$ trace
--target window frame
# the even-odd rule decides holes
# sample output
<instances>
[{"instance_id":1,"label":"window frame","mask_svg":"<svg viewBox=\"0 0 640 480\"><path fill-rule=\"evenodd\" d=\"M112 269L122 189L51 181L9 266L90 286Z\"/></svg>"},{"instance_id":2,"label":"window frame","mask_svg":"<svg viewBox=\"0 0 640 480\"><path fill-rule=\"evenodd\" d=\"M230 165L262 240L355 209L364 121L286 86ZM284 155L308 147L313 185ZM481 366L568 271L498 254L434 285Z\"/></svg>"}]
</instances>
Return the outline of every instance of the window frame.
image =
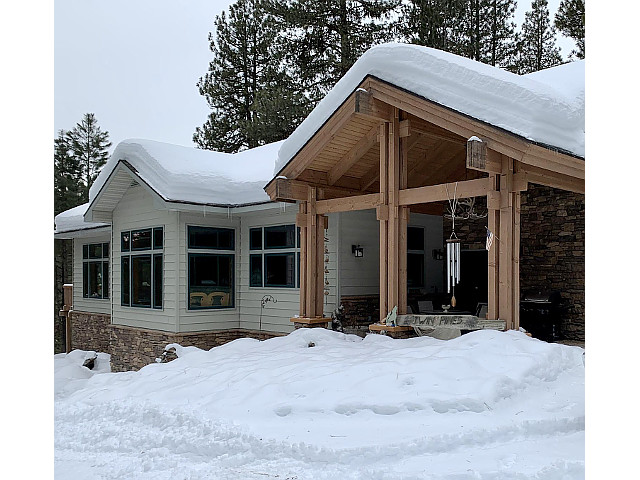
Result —
<instances>
[{"instance_id":1,"label":"window frame","mask_svg":"<svg viewBox=\"0 0 640 480\"><path fill-rule=\"evenodd\" d=\"M249 289L300 289L300 228L294 224L288 223L283 224L279 224L256 226L249 227L249 238L250 242L249 249ZM270 256L287 256L293 254L294 269L293 276L293 285L267 285L267 281L266 258ZM267 247L265 243L265 229L277 227L287 227L292 225L294 229L294 240L293 247L285 247L275 246ZM260 264L261 268L260 273L260 285L254 284L251 258L260 256ZM251 242L253 231L260 229L261 248L251 248Z\"/></svg>"},{"instance_id":2,"label":"window frame","mask_svg":"<svg viewBox=\"0 0 640 480\"><path fill-rule=\"evenodd\" d=\"M160 311L164 311L164 247L165 243L164 238L164 225L125 230L120 232L120 241L121 247L120 258L121 278L120 287L121 291L120 300L120 306L130 308L139 308ZM133 273L134 259L148 257L150 265L150 297L149 304L134 303L134 290ZM146 232L150 231L150 243L148 248L133 247L133 234L139 232ZM160 256L160 284L157 285L156 258ZM161 247L157 245L155 239L159 232L161 232ZM160 290L159 305L157 301L158 288ZM125 293L125 282L128 287ZM127 263L127 269L125 272L125 263ZM126 243L129 248L124 248ZM125 242L125 238L129 239Z\"/></svg>"},{"instance_id":3,"label":"window frame","mask_svg":"<svg viewBox=\"0 0 640 480\"><path fill-rule=\"evenodd\" d=\"M186 260L186 311L193 312L213 310L221 310L228 311L236 309L237 280L236 269L237 232L235 227L226 227L207 225L187 224L185 229L186 239L186 250L185 254ZM231 299L230 305L217 305L191 306L191 295L192 291L191 278L191 261L192 257L202 257L204 256L230 259L231 263L230 295ZM220 247L218 242L218 248L202 246L192 246L190 240L190 228L202 229L223 230L232 233L232 248Z\"/></svg>"},{"instance_id":4,"label":"window frame","mask_svg":"<svg viewBox=\"0 0 640 480\"><path fill-rule=\"evenodd\" d=\"M82 299L102 301L105 300L110 300L110 283L108 277L110 273L110 242L95 242L82 244ZM96 264L99 268L99 272L102 284L101 287L101 296L98 297L89 295L91 288L90 274L91 264ZM92 256L92 247L95 248L98 246L100 247L100 256ZM105 263L107 268L105 273Z\"/></svg>"}]
</instances>

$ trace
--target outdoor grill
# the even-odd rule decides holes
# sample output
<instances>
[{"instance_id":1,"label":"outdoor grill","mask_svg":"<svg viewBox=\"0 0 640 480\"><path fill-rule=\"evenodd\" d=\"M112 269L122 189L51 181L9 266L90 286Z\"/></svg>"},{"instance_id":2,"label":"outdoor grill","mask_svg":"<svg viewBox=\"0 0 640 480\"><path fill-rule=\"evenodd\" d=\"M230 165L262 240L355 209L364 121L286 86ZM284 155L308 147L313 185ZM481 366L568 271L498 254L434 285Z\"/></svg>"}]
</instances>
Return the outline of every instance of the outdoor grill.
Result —
<instances>
[{"instance_id":1,"label":"outdoor grill","mask_svg":"<svg viewBox=\"0 0 640 480\"><path fill-rule=\"evenodd\" d=\"M560 323L563 312L563 301L560 292L556 291L529 291L524 294L520 302L520 325L534 337L546 341L554 341L560 339Z\"/></svg>"}]
</instances>

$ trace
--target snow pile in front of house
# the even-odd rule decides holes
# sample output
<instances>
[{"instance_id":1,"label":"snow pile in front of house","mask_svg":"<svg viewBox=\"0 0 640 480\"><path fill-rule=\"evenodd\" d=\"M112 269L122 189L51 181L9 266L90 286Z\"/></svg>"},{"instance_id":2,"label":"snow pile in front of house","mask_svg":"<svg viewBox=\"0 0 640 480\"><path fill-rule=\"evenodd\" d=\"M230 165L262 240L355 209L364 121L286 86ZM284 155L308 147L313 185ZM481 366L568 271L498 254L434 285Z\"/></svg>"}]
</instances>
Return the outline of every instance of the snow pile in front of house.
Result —
<instances>
[{"instance_id":1,"label":"snow pile in front of house","mask_svg":"<svg viewBox=\"0 0 640 480\"><path fill-rule=\"evenodd\" d=\"M128 139L119 143L90 190L90 202L94 199L119 161L124 160L130 164L143 181L159 194L165 200L172 201L225 206L232 206L268 202L269 198L262 188L271 179L274 162L282 142L277 142L232 154L192 148L143 139Z\"/></svg>"},{"instance_id":2,"label":"snow pile in front of house","mask_svg":"<svg viewBox=\"0 0 640 480\"><path fill-rule=\"evenodd\" d=\"M242 339L205 351L194 348L178 349L179 358L169 363L149 365L137 372L99 374L85 379L83 388L69 388L55 400L55 466L57 479L73 478L150 479L170 477L197 479L275 478L306 479L446 479L497 478L576 479L584 477L584 367L581 348L541 342L518 332L477 331L446 342L427 337L402 340L373 335L363 339L322 329L301 329L287 336L264 341Z\"/></svg>"},{"instance_id":3,"label":"snow pile in front of house","mask_svg":"<svg viewBox=\"0 0 640 480\"><path fill-rule=\"evenodd\" d=\"M102 227L108 227L110 224L95 222L84 222L84 214L90 204L86 203L65 211L55 216L54 222L55 226L55 230L54 233L62 233L72 231L87 229L92 229Z\"/></svg>"},{"instance_id":4,"label":"snow pile in front of house","mask_svg":"<svg viewBox=\"0 0 640 480\"><path fill-rule=\"evenodd\" d=\"M85 387L88 380L96 374L110 372L110 355L105 353L98 353L91 351L85 351L76 349L67 354L63 353L54 355L54 392L56 396L63 396L81 389ZM82 365L87 360L95 357L93 370Z\"/></svg>"},{"instance_id":5,"label":"snow pile in front of house","mask_svg":"<svg viewBox=\"0 0 640 480\"><path fill-rule=\"evenodd\" d=\"M582 157L585 151L584 60L553 68L552 74L519 75L457 55L424 46L389 43L372 47L358 60L283 144L274 171L275 176L282 169L358 86L367 75L372 75L422 97L530 140L565 150Z\"/></svg>"}]
</instances>

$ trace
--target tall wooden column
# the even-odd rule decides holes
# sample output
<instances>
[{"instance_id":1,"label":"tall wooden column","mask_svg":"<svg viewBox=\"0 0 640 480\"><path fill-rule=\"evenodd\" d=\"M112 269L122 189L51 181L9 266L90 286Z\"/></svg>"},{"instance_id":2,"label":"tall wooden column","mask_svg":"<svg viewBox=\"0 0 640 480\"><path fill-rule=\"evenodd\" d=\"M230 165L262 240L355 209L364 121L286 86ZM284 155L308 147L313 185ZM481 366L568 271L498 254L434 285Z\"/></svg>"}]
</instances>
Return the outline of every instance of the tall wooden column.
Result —
<instances>
[{"instance_id":1,"label":"tall wooden column","mask_svg":"<svg viewBox=\"0 0 640 480\"><path fill-rule=\"evenodd\" d=\"M388 280L387 256L388 224L389 217L388 200L388 153L389 123L385 122L380 127L379 141L380 149L380 204L377 208L377 218L379 221L379 273L380 305L380 320L385 319L389 310L387 301L388 290L387 292Z\"/></svg>"},{"instance_id":2,"label":"tall wooden column","mask_svg":"<svg viewBox=\"0 0 640 480\"><path fill-rule=\"evenodd\" d=\"M399 248L400 240L399 199L400 177L399 132L399 109L393 108L393 118L389 125L388 150L388 210L389 214L388 227L387 253L388 257L387 264L388 268L387 309L390 310L395 306L399 306Z\"/></svg>"},{"instance_id":3,"label":"tall wooden column","mask_svg":"<svg viewBox=\"0 0 640 480\"><path fill-rule=\"evenodd\" d=\"M300 213L305 214L301 209L306 209L306 229L301 231L301 241L305 240L304 256L301 248L301 270L302 268L302 258L305 257L304 268L305 272L304 281L301 274L301 301L300 312L305 308L304 318L317 318L323 316L324 289L324 231L327 226L327 217L323 215L318 215L316 205L317 199L317 187L309 187L306 207L301 207ZM305 297L302 301L303 291Z\"/></svg>"},{"instance_id":4,"label":"tall wooden column","mask_svg":"<svg viewBox=\"0 0 640 480\"><path fill-rule=\"evenodd\" d=\"M499 319L499 286L498 282L499 276L499 261L500 243L498 239L494 237L492 245L488 253L488 308L487 319L495 320ZM493 182L493 189L489 191L487 197L488 219L488 228L494 235L499 237L500 219L500 207L499 176L495 174L489 174Z\"/></svg>"},{"instance_id":5,"label":"tall wooden column","mask_svg":"<svg viewBox=\"0 0 640 480\"><path fill-rule=\"evenodd\" d=\"M399 221L398 274L398 314L407 314L408 298L407 275L407 230L410 208L402 205L399 209ZM410 137L402 137L399 144L400 154L399 181L399 188L404 189L408 188L408 141Z\"/></svg>"},{"instance_id":6,"label":"tall wooden column","mask_svg":"<svg viewBox=\"0 0 640 480\"><path fill-rule=\"evenodd\" d=\"M506 329L514 329L519 327L519 260L520 238L520 199L519 186L514 184L514 159L502 155L502 172L500 176L500 220L498 237L500 245L499 254L499 279L498 284L499 292L498 309L499 319L506 321Z\"/></svg>"},{"instance_id":7,"label":"tall wooden column","mask_svg":"<svg viewBox=\"0 0 640 480\"><path fill-rule=\"evenodd\" d=\"M300 299L299 316L302 318L307 318L307 308L306 304L307 296L307 229L306 202L301 202L299 205L299 210L296 224L300 229L300 263L299 267L300 271Z\"/></svg>"}]
</instances>

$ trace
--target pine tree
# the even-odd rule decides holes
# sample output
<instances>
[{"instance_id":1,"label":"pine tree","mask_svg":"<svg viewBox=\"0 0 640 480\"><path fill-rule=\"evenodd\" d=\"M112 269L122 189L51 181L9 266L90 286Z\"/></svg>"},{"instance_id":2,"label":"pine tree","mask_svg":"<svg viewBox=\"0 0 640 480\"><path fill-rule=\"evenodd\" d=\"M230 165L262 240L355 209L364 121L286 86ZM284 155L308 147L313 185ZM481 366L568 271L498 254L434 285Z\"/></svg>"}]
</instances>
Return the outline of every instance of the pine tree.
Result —
<instances>
[{"instance_id":1,"label":"pine tree","mask_svg":"<svg viewBox=\"0 0 640 480\"><path fill-rule=\"evenodd\" d=\"M108 150L111 146L108 132L102 132L93 113L87 113L77 125L68 134L72 155L79 161L84 185L82 192L82 198L83 202L87 202L89 198L89 191L101 168L106 162L108 158Z\"/></svg>"},{"instance_id":2,"label":"pine tree","mask_svg":"<svg viewBox=\"0 0 640 480\"><path fill-rule=\"evenodd\" d=\"M309 102L292 87L293 81L283 68L278 49L278 32L271 15L265 10L263 0L239 0L230 6L228 15L224 12L215 18L215 34L209 33L209 44L214 57L209 66L209 70L197 83L200 92L206 99L211 111L204 125L196 128L193 140L199 148L228 152L235 152L286 138L309 112Z\"/></svg>"},{"instance_id":3,"label":"pine tree","mask_svg":"<svg viewBox=\"0 0 640 480\"><path fill-rule=\"evenodd\" d=\"M54 216L66 210L74 207L82 203L82 194L83 190L82 181L82 174L79 159L72 154L68 132L60 130L57 137L54 141Z\"/></svg>"},{"instance_id":4,"label":"pine tree","mask_svg":"<svg viewBox=\"0 0 640 480\"><path fill-rule=\"evenodd\" d=\"M570 56L585 59L585 5L584 0L562 0L555 16L555 27L566 36L573 39L576 42L577 50L572 50Z\"/></svg>"},{"instance_id":5,"label":"pine tree","mask_svg":"<svg viewBox=\"0 0 640 480\"><path fill-rule=\"evenodd\" d=\"M559 49L556 45L555 29L551 23L550 20L547 0L533 0L531 6L531 10L525 13L525 19L522 28L522 34L518 48L520 49L520 62L512 67L517 73L522 74L529 73L561 64L563 60Z\"/></svg>"},{"instance_id":6,"label":"pine tree","mask_svg":"<svg viewBox=\"0 0 640 480\"><path fill-rule=\"evenodd\" d=\"M371 46L391 38L390 22L387 21L399 0L270 0L270 7L278 21L283 32L287 47L285 59L304 90L304 94L314 102L322 98L349 69L362 54Z\"/></svg>"},{"instance_id":7,"label":"pine tree","mask_svg":"<svg viewBox=\"0 0 640 480\"><path fill-rule=\"evenodd\" d=\"M407 42L430 47L459 54L464 53L464 37L463 20L465 13L465 1L459 0L410 0L401 6L400 12L401 14L396 23L396 28L403 39Z\"/></svg>"}]
</instances>

